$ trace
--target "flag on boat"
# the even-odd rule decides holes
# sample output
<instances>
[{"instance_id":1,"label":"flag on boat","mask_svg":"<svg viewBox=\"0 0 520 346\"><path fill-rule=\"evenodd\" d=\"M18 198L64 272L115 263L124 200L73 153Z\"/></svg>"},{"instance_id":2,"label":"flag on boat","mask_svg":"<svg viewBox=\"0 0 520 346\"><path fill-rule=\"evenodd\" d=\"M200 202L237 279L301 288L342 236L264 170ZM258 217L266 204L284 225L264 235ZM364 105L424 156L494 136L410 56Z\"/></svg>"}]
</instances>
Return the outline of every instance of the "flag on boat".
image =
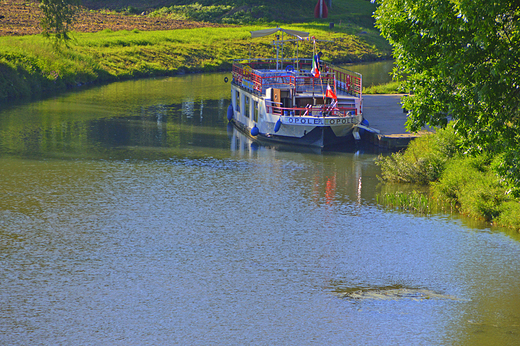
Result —
<instances>
[{"instance_id":1,"label":"flag on boat","mask_svg":"<svg viewBox=\"0 0 520 346\"><path fill-rule=\"evenodd\" d=\"M332 90L329 84L327 84L326 97L332 98L336 100L337 100L337 96L336 95Z\"/></svg>"},{"instance_id":2,"label":"flag on boat","mask_svg":"<svg viewBox=\"0 0 520 346\"><path fill-rule=\"evenodd\" d=\"M311 72L314 77L316 78L320 77L319 64L319 54L315 55L313 59Z\"/></svg>"}]
</instances>

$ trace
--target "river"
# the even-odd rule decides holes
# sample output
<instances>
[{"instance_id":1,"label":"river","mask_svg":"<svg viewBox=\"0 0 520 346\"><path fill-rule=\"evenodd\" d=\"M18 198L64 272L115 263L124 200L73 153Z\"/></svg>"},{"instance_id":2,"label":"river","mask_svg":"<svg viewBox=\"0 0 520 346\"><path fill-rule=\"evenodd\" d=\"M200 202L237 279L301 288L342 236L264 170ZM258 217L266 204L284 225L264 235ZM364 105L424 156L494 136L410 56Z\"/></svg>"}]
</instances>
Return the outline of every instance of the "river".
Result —
<instances>
[{"instance_id":1,"label":"river","mask_svg":"<svg viewBox=\"0 0 520 346\"><path fill-rule=\"evenodd\" d=\"M346 69L360 73L363 77L363 86L368 87L376 85L388 83L392 81L391 74L394 67L394 60L382 60L379 61L360 63L343 64L339 65Z\"/></svg>"},{"instance_id":2,"label":"river","mask_svg":"<svg viewBox=\"0 0 520 346\"><path fill-rule=\"evenodd\" d=\"M0 105L0 345L456 345L517 345L520 339L520 237L515 233L493 228L453 215L418 216L384 208L375 202L380 189L373 152L360 150L323 153L285 151L254 145L227 125L226 110L229 103L229 85L222 81L227 74L203 74L116 83L29 102Z\"/></svg>"}]
</instances>

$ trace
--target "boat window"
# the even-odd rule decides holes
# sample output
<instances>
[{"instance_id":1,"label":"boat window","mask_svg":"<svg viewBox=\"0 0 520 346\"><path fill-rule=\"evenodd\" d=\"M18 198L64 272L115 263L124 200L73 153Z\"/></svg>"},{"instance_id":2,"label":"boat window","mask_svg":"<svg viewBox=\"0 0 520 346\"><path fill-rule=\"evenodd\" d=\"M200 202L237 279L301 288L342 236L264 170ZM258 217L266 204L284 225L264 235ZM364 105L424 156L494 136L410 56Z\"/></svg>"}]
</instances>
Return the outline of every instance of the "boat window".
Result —
<instances>
[{"instance_id":1,"label":"boat window","mask_svg":"<svg viewBox=\"0 0 520 346\"><path fill-rule=\"evenodd\" d=\"M235 92L235 110L239 112L240 112L240 101L241 103L240 97L240 93L237 89Z\"/></svg>"},{"instance_id":2,"label":"boat window","mask_svg":"<svg viewBox=\"0 0 520 346\"><path fill-rule=\"evenodd\" d=\"M254 111L253 120L256 122L258 122L258 118L259 110L258 108L259 106L257 101L254 101L253 106L254 104Z\"/></svg>"},{"instance_id":3,"label":"boat window","mask_svg":"<svg viewBox=\"0 0 520 346\"><path fill-rule=\"evenodd\" d=\"M250 116L250 97L246 96L245 99L245 106L244 104L245 110L244 115L249 118Z\"/></svg>"}]
</instances>

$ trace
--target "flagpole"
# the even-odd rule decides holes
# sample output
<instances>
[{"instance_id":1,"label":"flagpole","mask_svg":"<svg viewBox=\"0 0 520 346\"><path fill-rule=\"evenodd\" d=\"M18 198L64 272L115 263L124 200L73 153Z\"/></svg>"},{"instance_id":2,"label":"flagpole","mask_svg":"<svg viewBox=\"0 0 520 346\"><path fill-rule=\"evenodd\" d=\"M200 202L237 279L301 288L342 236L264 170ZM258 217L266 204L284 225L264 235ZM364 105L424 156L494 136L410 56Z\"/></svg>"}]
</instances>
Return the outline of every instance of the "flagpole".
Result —
<instances>
[{"instance_id":1,"label":"flagpole","mask_svg":"<svg viewBox=\"0 0 520 346\"><path fill-rule=\"evenodd\" d=\"M316 52L316 41L314 37L313 42L313 57L312 55L313 63L313 67L315 63L316 64L317 64L315 60ZM313 79L313 104L314 102L313 106L316 106L316 102L314 92L315 88L314 81L316 79ZM313 73L314 75L314 70Z\"/></svg>"},{"instance_id":2,"label":"flagpole","mask_svg":"<svg viewBox=\"0 0 520 346\"><path fill-rule=\"evenodd\" d=\"M336 82L335 73L333 74L334 78L334 91L335 95L337 95L336 84Z\"/></svg>"}]
</instances>

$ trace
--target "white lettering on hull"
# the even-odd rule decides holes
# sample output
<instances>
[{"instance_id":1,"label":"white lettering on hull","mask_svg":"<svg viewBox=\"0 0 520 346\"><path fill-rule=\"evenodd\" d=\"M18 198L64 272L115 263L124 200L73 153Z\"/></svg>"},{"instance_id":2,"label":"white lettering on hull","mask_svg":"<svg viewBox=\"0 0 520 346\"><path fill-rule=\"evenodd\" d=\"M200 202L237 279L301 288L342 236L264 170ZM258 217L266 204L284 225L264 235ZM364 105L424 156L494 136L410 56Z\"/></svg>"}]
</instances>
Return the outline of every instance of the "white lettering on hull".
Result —
<instances>
[{"instance_id":1,"label":"white lettering on hull","mask_svg":"<svg viewBox=\"0 0 520 346\"><path fill-rule=\"evenodd\" d=\"M341 117L327 118L301 117L285 116L281 117L282 124L299 125L325 126L345 125L350 124L356 124L357 122L355 117Z\"/></svg>"}]
</instances>

